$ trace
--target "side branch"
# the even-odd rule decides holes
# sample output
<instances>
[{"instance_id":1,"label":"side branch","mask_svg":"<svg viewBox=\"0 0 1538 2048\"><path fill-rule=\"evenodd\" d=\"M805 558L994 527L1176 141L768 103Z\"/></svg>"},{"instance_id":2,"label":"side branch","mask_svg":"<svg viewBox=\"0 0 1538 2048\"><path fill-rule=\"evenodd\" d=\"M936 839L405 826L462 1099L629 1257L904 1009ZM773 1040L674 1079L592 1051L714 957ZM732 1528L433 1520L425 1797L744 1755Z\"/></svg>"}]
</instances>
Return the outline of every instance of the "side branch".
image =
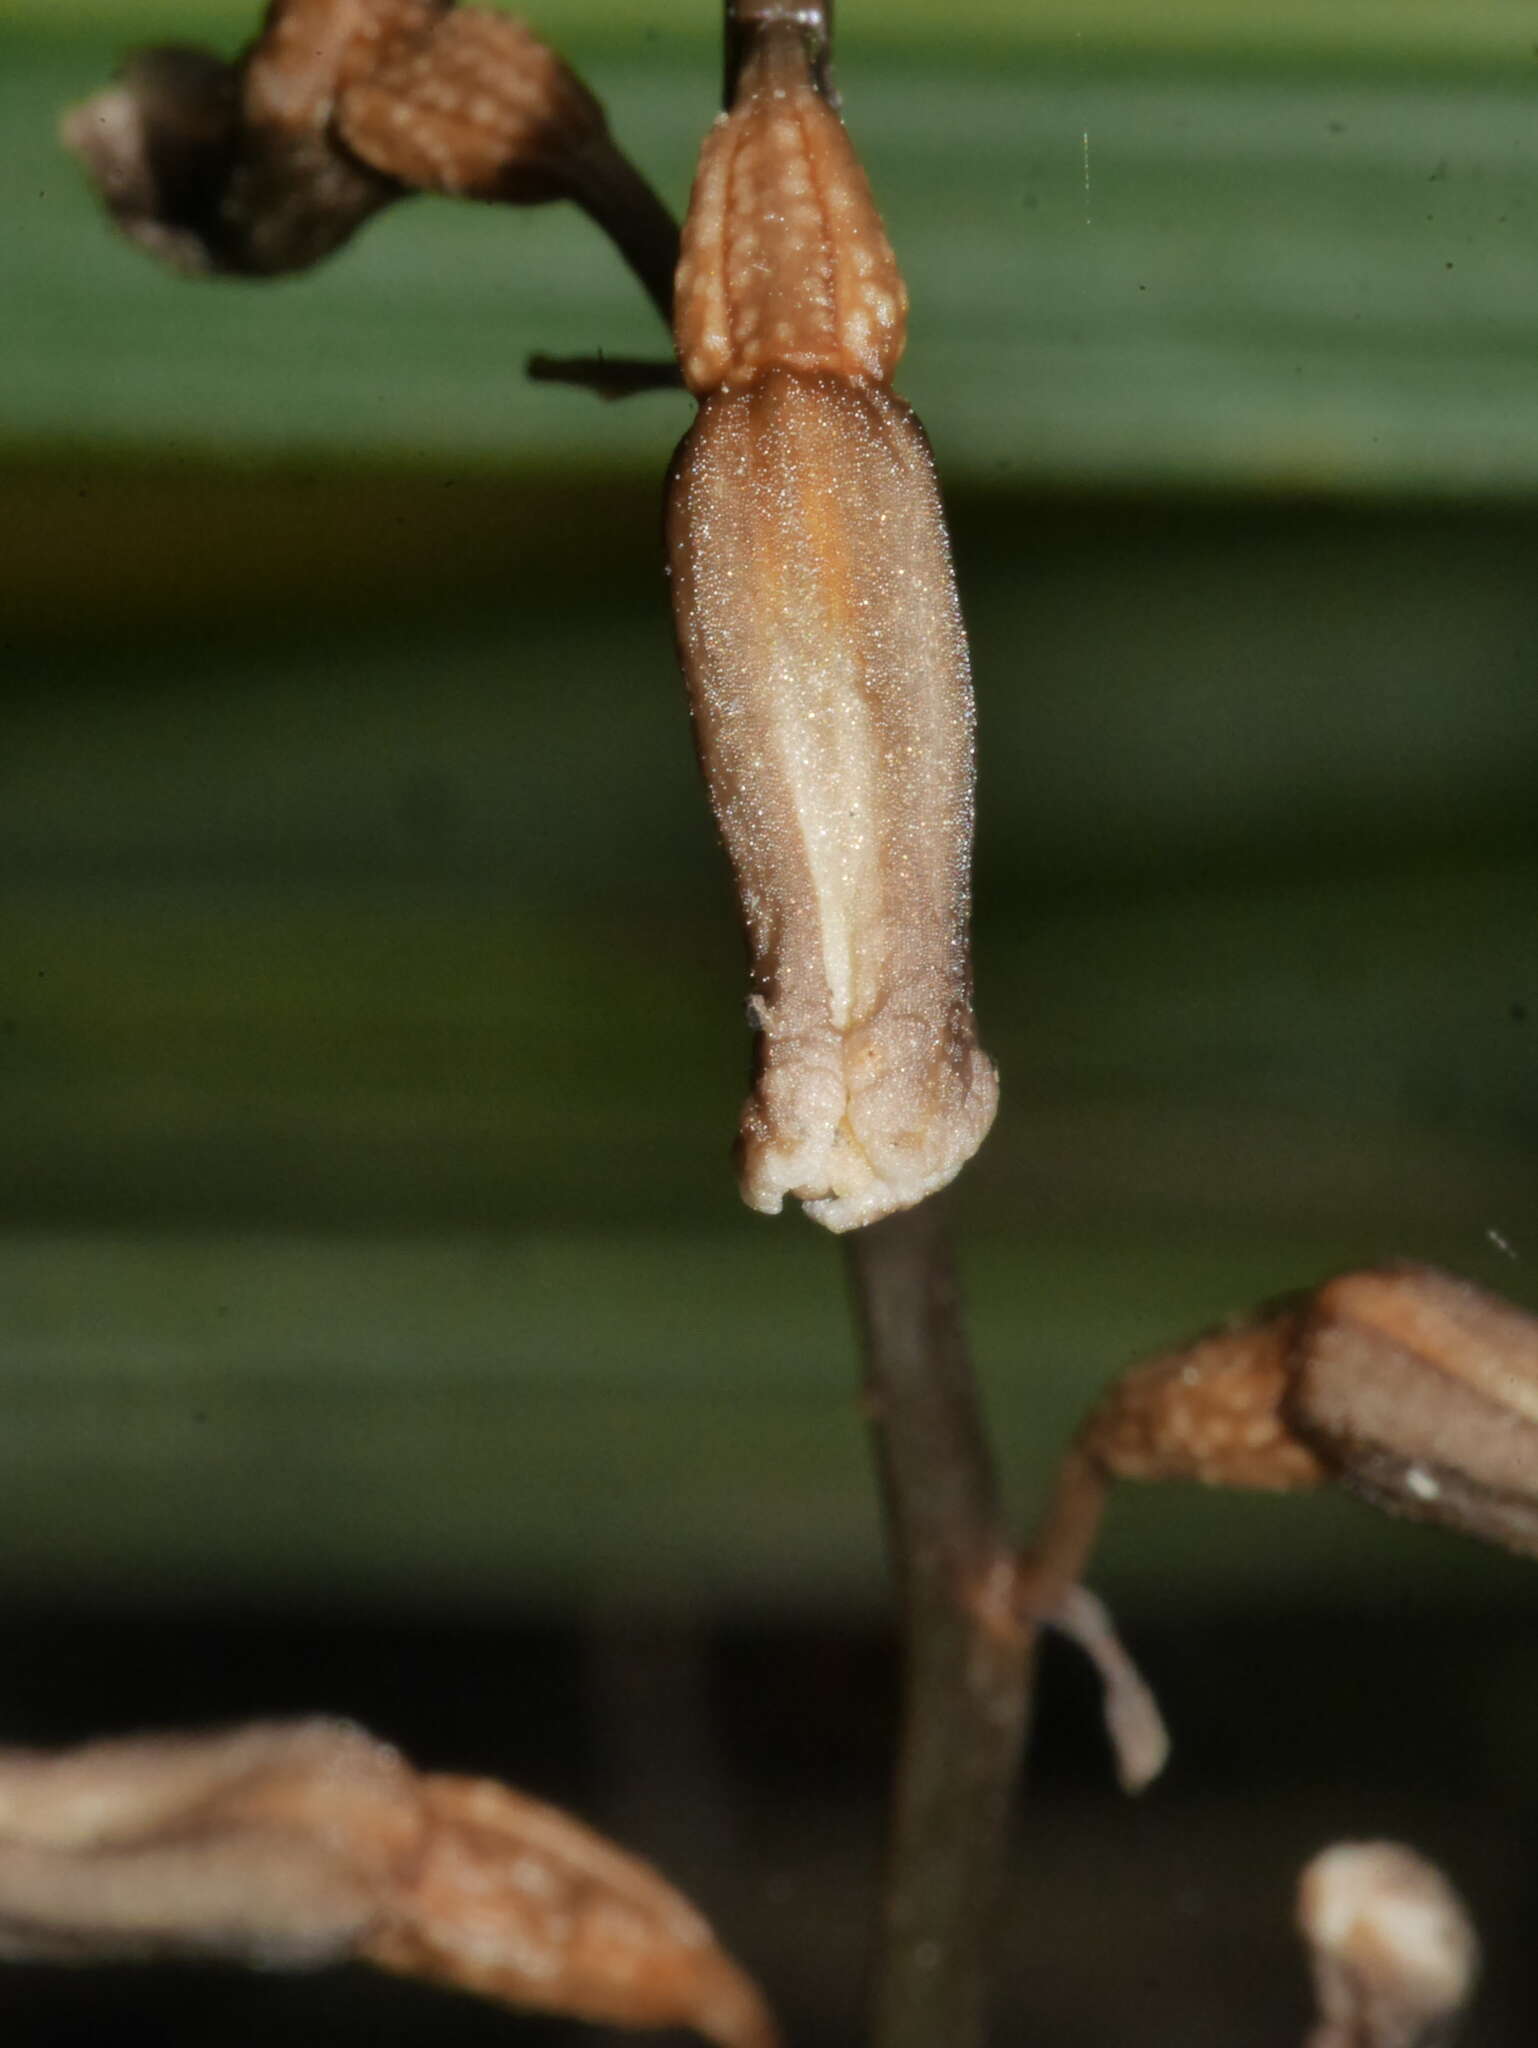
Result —
<instances>
[{"instance_id":1,"label":"side branch","mask_svg":"<svg viewBox=\"0 0 1538 2048\"><path fill-rule=\"evenodd\" d=\"M851 1234L847 1259L864 1346L864 1392L902 1608L905 1657L903 1720L872 2003L872 2048L977 2048L986 2038L993 1926L1011 1802L1027 1715L1034 1634L1017 1616L1015 1559L1000 1521L994 1475L965 1343L955 1269L935 1202L931 1201Z\"/></svg>"}]
</instances>

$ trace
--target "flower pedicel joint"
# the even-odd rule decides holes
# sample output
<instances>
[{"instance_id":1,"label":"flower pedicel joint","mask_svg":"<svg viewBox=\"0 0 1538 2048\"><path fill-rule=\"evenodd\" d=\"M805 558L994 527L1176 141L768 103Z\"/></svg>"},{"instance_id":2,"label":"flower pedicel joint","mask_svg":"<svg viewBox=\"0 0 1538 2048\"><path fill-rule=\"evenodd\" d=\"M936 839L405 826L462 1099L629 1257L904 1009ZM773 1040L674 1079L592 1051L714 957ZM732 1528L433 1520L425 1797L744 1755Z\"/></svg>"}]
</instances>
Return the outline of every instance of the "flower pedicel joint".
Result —
<instances>
[{"instance_id":1,"label":"flower pedicel joint","mask_svg":"<svg viewBox=\"0 0 1538 2048\"><path fill-rule=\"evenodd\" d=\"M711 800L732 862L751 959L750 1017L758 1031L755 1084L742 1115L738 1162L745 1201L771 1214L792 1194L829 1229L845 1231L915 1204L950 1180L982 1142L997 1107L997 1075L975 1040L967 927L973 811L973 714L967 653L932 460L919 422L888 385L903 345L907 296L862 171L838 116L816 88L807 33L792 17L756 23L732 107L706 138L687 220L677 281L674 330L684 379L701 404L668 480L667 537L679 647Z\"/></svg>"}]
</instances>

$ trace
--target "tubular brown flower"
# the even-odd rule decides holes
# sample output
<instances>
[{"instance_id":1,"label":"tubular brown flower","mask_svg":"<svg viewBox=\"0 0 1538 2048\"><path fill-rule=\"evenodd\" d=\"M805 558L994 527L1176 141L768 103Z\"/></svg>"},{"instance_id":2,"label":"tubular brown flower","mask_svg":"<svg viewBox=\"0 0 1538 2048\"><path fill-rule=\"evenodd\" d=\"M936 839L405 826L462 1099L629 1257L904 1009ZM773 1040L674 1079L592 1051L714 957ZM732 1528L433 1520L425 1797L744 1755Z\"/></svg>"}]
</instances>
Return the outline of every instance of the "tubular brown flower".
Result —
<instances>
[{"instance_id":1,"label":"tubular brown flower","mask_svg":"<svg viewBox=\"0 0 1538 2048\"><path fill-rule=\"evenodd\" d=\"M741 1117L741 1191L751 1207L774 1214L791 1194L832 1230L846 1230L917 1202L950 1180L981 1143L996 1110L997 1077L975 1041L967 928L973 809L973 713L967 653L932 460L918 420L888 386L903 344L906 295L869 189L840 120L817 90L803 28L789 15L756 23L732 108L706 139L685 230L676 291L675 334L685 380L702 403L669 477L667 529L676 623L704 773L734 870L751 959L750 1020L758 1031L755 1087Z\"/></svg>"}]
</instances>

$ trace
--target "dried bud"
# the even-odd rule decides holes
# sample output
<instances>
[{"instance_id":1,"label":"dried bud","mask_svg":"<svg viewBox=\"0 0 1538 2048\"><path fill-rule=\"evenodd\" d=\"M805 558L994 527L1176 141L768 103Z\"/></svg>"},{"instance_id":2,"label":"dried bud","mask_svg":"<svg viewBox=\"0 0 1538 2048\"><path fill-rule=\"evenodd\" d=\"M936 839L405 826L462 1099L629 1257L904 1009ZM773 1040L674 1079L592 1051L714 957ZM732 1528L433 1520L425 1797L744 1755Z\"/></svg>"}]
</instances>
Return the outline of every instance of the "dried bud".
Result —
<instances>
[{"instance_id":1,"label":"dried bud","mask_svg":"<svg viewBox=\"0 0 1538 2048\"><path fill-rule=\"evenodd\" d=\"M1319 1854L1303 1872L1299 1891L1298 1922L1309 1948L1320 2020L1307 2048L1437 2048L1451 2039L1461 2012L1471 1996L1479 1965L1478 1940L1465 1906L1440 1871L1413 1850L1393 1842L1341 1843Z\"/></svg>"},{"instance_id":2,"label":"dried bud","mask_svg":"<svg viewBox=\"0 0 1538 2048\"><path fill-rule=\"evenodd\" d=\"M112 87L64 115L60 138L83 162L119 226L131 239L181 270L193 273L267 276L303 269L329 255L404 189L339 146L331 127L338 94L394 40L420 37L443 9L441 0L275 0L258 37L233 67L199 51L168 49L139 52ZM217 147L210 135L218 115Z\"/></svg>"},{"instance_id":3,"label":"dried bud","mask_svg":"<svg viewBox=\"0 0 1538 2048\"><path fill-rule=\"evenodd\" d=\"M972 702L966 648L931 455L915 416L885 386L901 348L906 297L862 172L838 118L817 93L803 29L789 17L755 23L733 107L707 138L684 235L674 318L683 373L702 404L668 482L668 544L679 645L710 795L734 868L751 957L750 1017L758 1030L755 1088L741 1119L740 1182L748 1205L772 1214L793 1194L827 1227L844 1231L915 1203L950 1180L981 1143L996 1110L997 1077L975 1041L967 931L973 792Z\"/></svg>"},{"instance_id":4,"label":"dried bud","mask_svg":"<svg viewBox=\"0 0 1538 2048\"><path fill-rule=\"evenodd\" d=\"M1414 1519L1436 1522L1538 1557L1538 1320L1471 1284L1428 1268L1404 1266L1343 1276L1320 1288L1301 1335L1287 1413L1292 1424L1347 1486L1375 1505Z\"/></svg>"},{"instance_id":5,"label":"dried bud","mask_svg":"<svg viewBox=\"0 0 1538 2048\"><path fill-rule=\"evenodd\" d=\"M379 209L412 192L424 191L523 204L571 197L628 249L672 242L672 227L654 194L614 146L598 102L556 55L511 16L452 7L452 0L274 0L259 36L234 67L196 50L152 50L131 61L119 83L65 116L61 139L81 158L118 224L133 239L182 270L266 276L302 269L331 254Z\"/></svg>"},{"instance_id":6,"label":"dried bud","mask_svg":"<svg viewBox=\"0 0 1538 2048\"><path fill-rule=\"evenodd\" d=\"M0 1956L82 1961L191 1955L291 1968L355 1957L512 2004L635 2027L690 2026L725 2048L774 2048L775 2029L759 1992L715 1942L707 1925L659 1875L567 1816L487 1781L416 1775L396 1752L346 1722L256 1724L220 1735L151 1737L97 1743L58 1755L0 1750Z\"/></svg>"},{"instance_id":7,"label":"dried bud","mask_svg":"<svg viewBox=\"0 0 1538 2048\"><path fill-rule=\"evenodd\" d=\"M1336 1480L1380 1508L1457 1529L1538 1556L1538 1321L1471 1285L1429 1269L1406 1266L1346 1275L1130 1367L1102 1395L1060 1463L1052 1498L1021 1573L1026 1609L1049 1622L1071 1608L1095 1547L1112 1481L1194 1481L1213 1486L1297 1492ZM1133 1689L1133 1727L1147 1723Z\"/></svg>"}]
</instances>

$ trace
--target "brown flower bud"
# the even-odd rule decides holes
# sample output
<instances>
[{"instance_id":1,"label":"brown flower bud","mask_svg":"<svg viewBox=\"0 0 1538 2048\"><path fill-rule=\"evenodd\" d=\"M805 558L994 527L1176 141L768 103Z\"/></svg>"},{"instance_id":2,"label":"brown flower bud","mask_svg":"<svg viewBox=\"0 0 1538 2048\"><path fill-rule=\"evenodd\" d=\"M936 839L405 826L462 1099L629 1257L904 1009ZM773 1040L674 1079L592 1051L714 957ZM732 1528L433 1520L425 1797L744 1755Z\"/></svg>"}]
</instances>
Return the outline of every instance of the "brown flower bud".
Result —
<instances>
[{"instance_id":1,"label":"brown flower bud","mask_svg":"<svg viewBox=\"0 0 1538 2048\"><path fill-rule=\"evenodd\" d=\"M1463 1902L1439 1870L1414 1850L1392 1842L1341 1843L1322 1852L1304 1869L1299 1888L1298 1923L1309 1949L1320 2020L1307 2048L1436 2048L1450 2040L1458 2017L1472 1994L1479 1967L1478 1938Z\"/></svg>"},{"instance_id":2,"label":"brown flower bud","mask_svg":"<svg viewBox=\"0 0 1538 2048\"><path fill-rule=\"evenodd\" d=\"M750 1017L758 1031L755 1087L741 1123L740 1182L748 1205L772 1214L793 1194L827 1227L844 1231L915 1203L950 1180L981 1143L996 1110L997 1077L975 1042L967 929L973 802L973 724L967 653L931 456L914 414L885 386L901 350L906 296L865 180L839 119L817 93L803 29L789 17L755 23L733 107L707 138L684 235L674 315L681 365L702 406L669 477L667 535L680 653L709 791L734 869L751 958Z\"/></svg>"},{"instance_id":3,"label":"brown flower bud","mask_svg":"<svg viewBox=\"0 0 1538 2048\"><path fill-rule=\"evenodd\" d=\"M1287 1407L1290 1423L1347 1486L1375 1505L1410 1518L1442 1524L1538 1557L1538 1320L1463 1280L1424 1267L1402 1266L1341 1276L1320 1288L1302 1329Z\"/></svg>"},{"instance_id":4,"label":"brown flower bud","mask_svg":"<svg viewBox=\"0 0 1538 2048\"><path fill-rule=\"evenodd\" d=\"M333 252L379 209L414 191L524 204L569 198L587 208L630 255L673 246L673 226L653 193L611 141L601 107L568 67L521 23L501 13L453 7L452 0L275 0L258 37L234 67L198 51L170 49L140 53L116 85L64 116L61 139L81 158L122 231L181 270L267 276L303 269Z\"/></svg>"}]
</instances>

